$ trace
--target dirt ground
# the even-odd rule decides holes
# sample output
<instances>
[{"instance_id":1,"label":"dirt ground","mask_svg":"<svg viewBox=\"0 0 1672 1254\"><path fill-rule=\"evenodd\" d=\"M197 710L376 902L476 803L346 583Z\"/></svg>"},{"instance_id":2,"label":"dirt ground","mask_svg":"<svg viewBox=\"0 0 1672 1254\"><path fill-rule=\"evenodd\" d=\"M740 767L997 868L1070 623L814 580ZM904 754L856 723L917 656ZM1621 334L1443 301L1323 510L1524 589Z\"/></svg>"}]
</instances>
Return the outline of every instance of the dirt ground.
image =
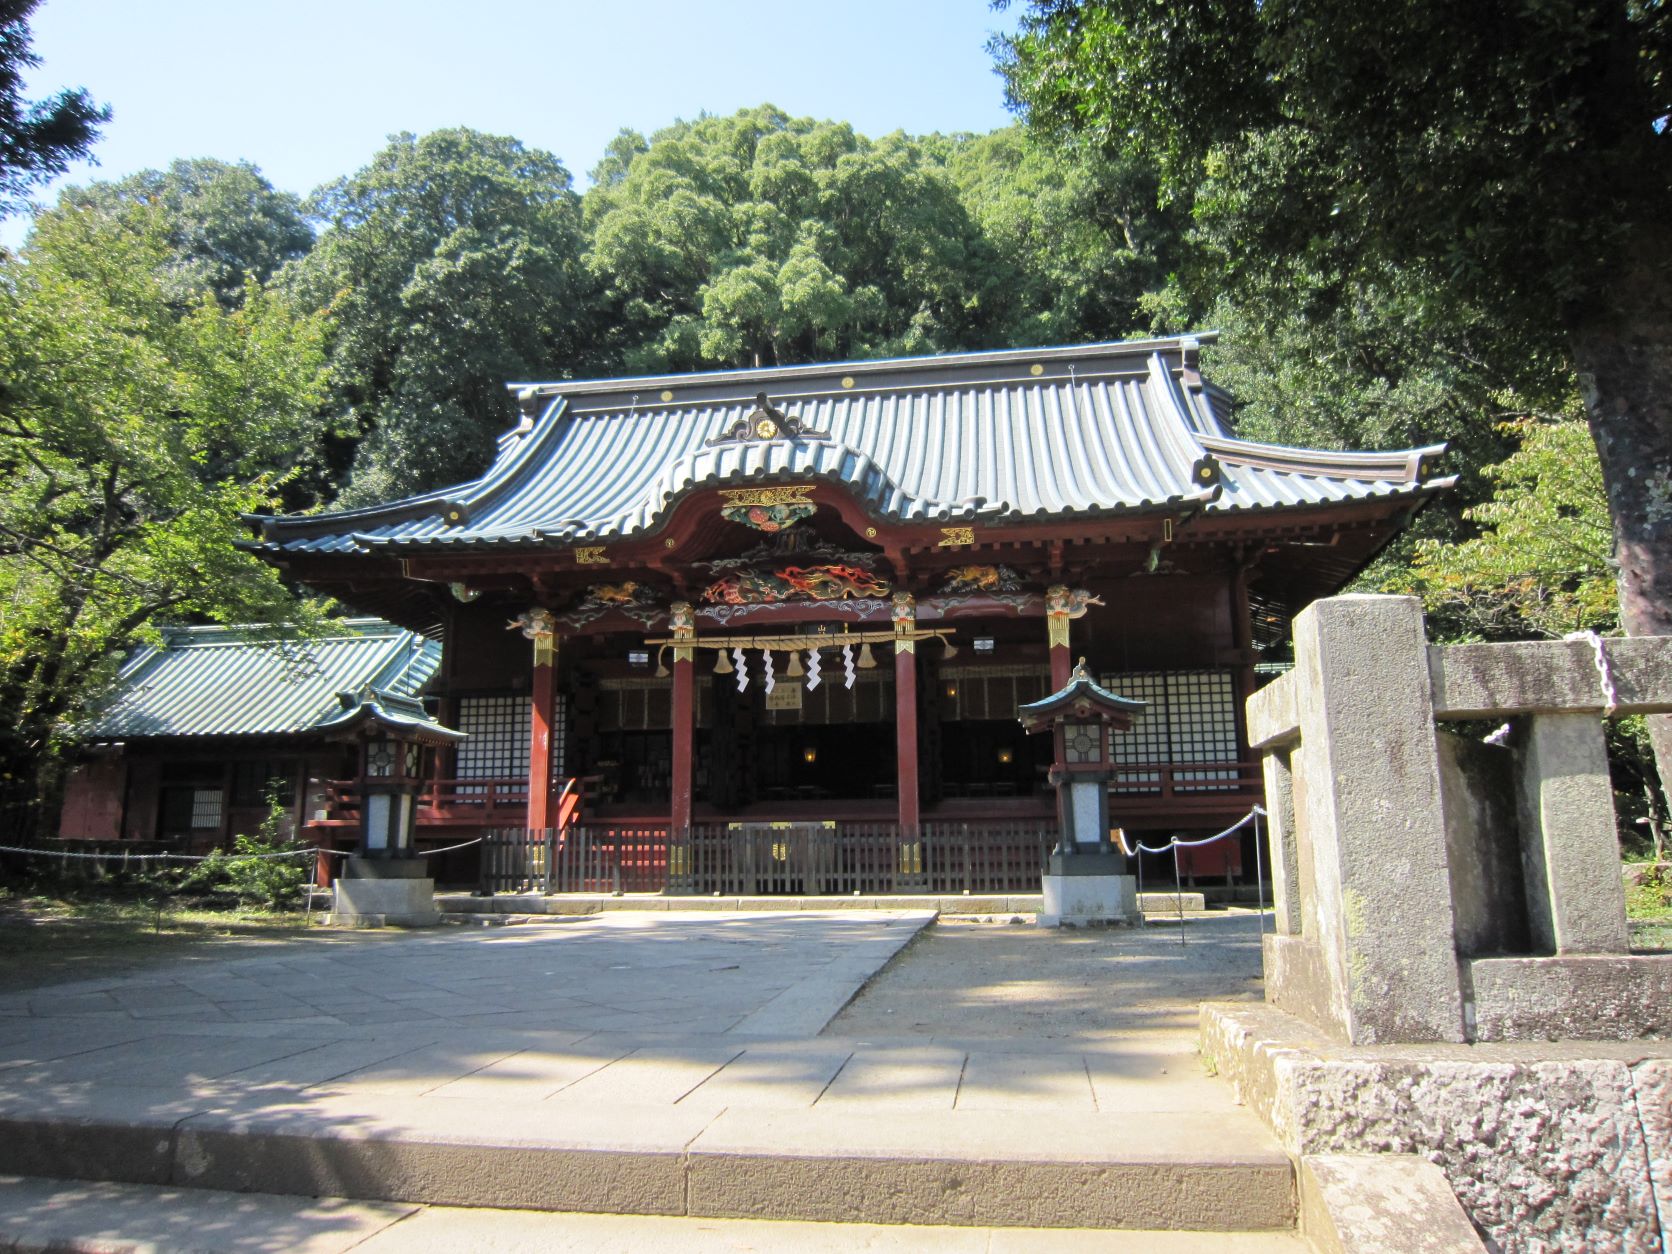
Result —
<instances>
[{"instance_id":1,"label":"dirt ground","mask_svg":"<svg viewBox=\"0 0 1672 1254\"><path fill-rule=\"evenodd\" d=\"M960 1039L1027 1038L1058 1041L1089 1041L1158 1036L1195 1037L1198 1004L1205 1000L1258 1000L1263 997L1258 916L1249 911L1188 918L1183 925L1171 920L1137 929L1039 929L1029 916L1024 924L943 917L881 971L826 1028L823 1034L859 1038L888 1037Z\"/></svg>"},{"instance_id":2,"label":"dirt ground","mask_svg":"<svg viewBox=\"0 0 1672 1254\"><path fill-rule=\"evenodd\" d=\"M175 959L213 961L258 955L281 945L303 946L342 943L362 938L351 930L321 927L316 913L310 920L298 913L273 915L167 908L160 911L138 903L68 902L12 896L0 899L0 993L16 992L68 981L129 974Z\"/></svg>"}]
</instances>

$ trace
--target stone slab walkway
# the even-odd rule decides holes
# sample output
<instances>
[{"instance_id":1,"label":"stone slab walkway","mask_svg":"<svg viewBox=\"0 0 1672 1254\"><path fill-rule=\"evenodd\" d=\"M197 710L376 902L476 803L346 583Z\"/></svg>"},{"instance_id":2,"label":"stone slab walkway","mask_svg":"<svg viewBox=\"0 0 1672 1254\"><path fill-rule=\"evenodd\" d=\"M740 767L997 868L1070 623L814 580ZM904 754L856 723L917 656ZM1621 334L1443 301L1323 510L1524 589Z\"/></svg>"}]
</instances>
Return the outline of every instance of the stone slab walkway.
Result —
<instances>
[{"instance_id":1,"label":"stone slab walkway","mask_svg":"<svg viewBox=\"0 0 1672 1254\"><path fill-rule=\"evenodd\" d=\"M916 1254L929 1249L948 1254L1305 1254L1311 1247L1294 1233L1214 1233L885 1225L628 1216L450 1208L318 1198L0 1177L0 1248L166 1254L211 1250L228 1254L347 1254L471 1254L477 1250L502 1254L799 1254Z\"/></svg>"},{"instance_id":2,"label":"stone slab walkway","mask_svg":"<svg viewBox=\"0 0 1672 1254\"><path fill-rule=\"evenodd\" d=\"M1066 934L991 924L959 961L935 961L931 937L883 971L933 917L921 912L608 914L515 928L367 937L366 945L298 945L255 958L172 964L118 979L81 981L0 998L0 1172L433 1204L858 1222L1282 1228L1294 1220L1293 1172L1272 1139L1195 1061L1193 1039L1171 1022L1131 1023L1132 1031L1022 1031L1042 1002L1028 982L1131 970L1136 985L1109 984L1115 1002L1147 984L1146 1015L1168 979L1245 980L1227 954L1255 944L1251 917L1216 950L1206 928L1195 951L1162 932ZM871 1004L903 995L910 1021ZM911 982L921 949L935 978ZM881 970L848 1017L831 1020ZM1170 1014L1194 1013L1194 999L1173 998ZM962 998L945 998L946 980L963 980ZM922 1016L944 1001L945 1022Z\"/></svg>"}]
</instances>

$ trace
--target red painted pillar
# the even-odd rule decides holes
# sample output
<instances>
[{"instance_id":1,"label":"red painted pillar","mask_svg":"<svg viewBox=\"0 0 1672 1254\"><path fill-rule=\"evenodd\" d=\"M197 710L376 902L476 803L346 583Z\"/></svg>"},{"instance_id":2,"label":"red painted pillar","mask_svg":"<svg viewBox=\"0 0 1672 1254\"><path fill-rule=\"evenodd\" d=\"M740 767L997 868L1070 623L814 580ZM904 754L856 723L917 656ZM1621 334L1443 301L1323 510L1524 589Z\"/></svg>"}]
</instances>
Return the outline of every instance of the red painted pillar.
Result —
<instances>
[{"instance_id":1,"label":"red painted pillar","mask_svg":"<svg viewBox=\"0 0 1672 1254\"><path fill-rule=\"evenodd\" d=\"M914 630L915 626L915 599L908 593L895 593L892 613L895 633L894 647L897 761L897 819L902 839L915 831L920 823L917 677Z\"/></svg>"},{"instance_id":2,"label":"red painted pillar","mask_svg":"<svg viewBox=\"0 0 1672 1254\"><path fill-rule=\"evenodd\" d=\"M695 746L694 647L676 643L673 647L671 718L672 722L670 835L676 837L690 828L692 820ZM676 641L694 637L694 614L689 603L679 602L670 607L670 629Z\"/></svg>"},{"instance_id":3,"label":"red painted pillar","mask_svg":"<svg viewBox=\"0 0 1672 1254\"><path fill-rule=\"evenodd\" d=\"M527 820L527 828L542 829L552 826L552 735L556 712L556 683L557 639L551 614L544 610L534 610L523 616L523 632L533 643Z\"/></svg>"}]
</instances>

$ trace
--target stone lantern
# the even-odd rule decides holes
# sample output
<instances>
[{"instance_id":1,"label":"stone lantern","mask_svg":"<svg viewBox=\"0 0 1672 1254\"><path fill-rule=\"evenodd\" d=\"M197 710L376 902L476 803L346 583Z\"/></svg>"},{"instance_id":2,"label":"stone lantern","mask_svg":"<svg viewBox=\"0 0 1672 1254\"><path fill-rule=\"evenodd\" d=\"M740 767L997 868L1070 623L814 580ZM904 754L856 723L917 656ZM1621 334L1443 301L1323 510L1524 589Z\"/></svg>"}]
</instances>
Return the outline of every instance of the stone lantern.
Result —
<instances>
[{"instance_id":1,"label":"stone lantern","mask_svg":"<svg viewBox=\"0 0 1672 1254\"><path fill-rule=\"evenodd\" d=\"M1129 730L1147 703L1110 692L1091 681L1082 658L1063 688L1041 700L1019 707L1019 718L1027 733L1052 732L1056 753L1047 779L1058 791L1060 834L1044 873L1044 907L1039 917L1040 926L1059 926L1063 923L1130 923L1138 921L1135 879L1127 871L1125 852L1111 845L1108 786L1116 774L1110 749L1110 735Z\"/></svg>"},{"instance_id":2,"label":"stone lantern","mask_svg":"<svg viewBox=\"0 0 1672 1254\"><path fill-rule=\"evenodd\" d=\"M466 734L443 726L428 714L419 700L367 686L356 693L339 693L344 712L321 726L330 739L353 741L359 746L362 837L356 854L348 858L336 883L333 911L334 922L420 926L440 922L434 903L434 881L423 858L415 855L414 838L419 797L435 749L458 743Z\"/></svg>"}]
</instances>

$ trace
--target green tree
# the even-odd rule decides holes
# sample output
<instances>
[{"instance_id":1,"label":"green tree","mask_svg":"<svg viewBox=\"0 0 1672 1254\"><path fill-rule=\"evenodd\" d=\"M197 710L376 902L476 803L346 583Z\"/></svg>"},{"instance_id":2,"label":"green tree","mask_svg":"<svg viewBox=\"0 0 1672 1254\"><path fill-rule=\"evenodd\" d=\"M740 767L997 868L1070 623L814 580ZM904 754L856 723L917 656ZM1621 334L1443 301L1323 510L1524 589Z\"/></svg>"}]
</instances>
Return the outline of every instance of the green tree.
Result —
<instances>
[{"instance_id":1,"label":"green tree","mask_svg":"<svg viewBox=\"0 0 1672 1254\"><path fill-rule=\"evenodd\" d=\"M305 255L313 244L313 233L302 214L299 197L274 189L254 165L205 159L174 161L167 170L145 170L114 182L96 182L84 188L68 188L59 199L60 207L85 206L119 217L130 204L151 203L162 207L168 227L170 256L164 267L171 289L182 303L194 303L204 289L212 291L223 307L233 308L243 299L247 275L264 284L282 265Z\"/></svg>"},{"instance_id":2,"label":"green tree","mask_svg":"<svg viewBox=\"0 0 1672 1254\"><path fill-rule=\"evenodd\" d=\"M1070 343L1143 333L1149 320L1143 307L1146 294L1162 287L1179 264L1188 217L1179 207L1158 205L1158 179L1152 164L1140 158L1065 151L1037 141L1015 125L962 143L950 155L947 166L964 206L994 252L1008 303L1004 340L1013 345Z\"/></svg>"},{"instance_id":3,"label":"green tree","mask_svg":"<svg viewBox=\"0 0 1672 1254\"><path fill-rule=\"evenodd\" d=\"M1484 469L1495 490L1489 499L1467 511L1468 518L1482 527L1479 535L1460 543L1423 542L1419 545L1412 574L1416 587L1430 607L1461 621L1485 638L1511 638L1539 635L1557 638L1577 630L1608 631L1618 624L1618 604L1611 559L1612 533L1600 471L1585 424L1576 418L1545 420L1524 416L1501 424L1518 445L1507 459Z\"/></svg>"},{"instance_id":4,"label":"green tree","mask_svg":"<svg viewBox=\"0 0 1672 1254\"><path fill-rule=\"evenodd\" d=\"M1672 126L1672 6L1635 0L1460 5L1442 0L1296 0L1259 4L1204 0L1031 0L1017 32L997 49L1011 94L1035 127L1105 148L1150 156L1163 170L1163 194L1193 202L1198 221L1210 222L1227 252L1221 278L1234 296L1250 287L1270 295L1295 271L1331 276L1348 295L1395 269L1412 274L1426 303L1414 312L1436 329L1473 319L1492 336L1483 348L1499 366L1520 358L1577 379L1608 497L1623 626L1630 634L1672 634ZM1672 722L1657 718L1653 732L1663 782L1672 782Z\"/></svg>"},{"instance_id":5,"label":"green tree","mask_svg":"<svg viewBox=\"0 0 1672 1254\"><path fill-rule=\"evenodd\" d=\"M397 134L367 167L314 193L308 208L325 226L313 251L285 273L285 284L308 304L332 311L331 373L333 419L352 457L342 504L361 504L405 495L479 473L491 453L495 435L515 421L514 405L504 386L509 379L563 374L588 363L589 289L583 268L579 202L569 173L555 157L508 138L457 128L425 135Z\"/></svg>"},{"instance_id":6,"label":"green tree","mask_svg":"<svg viewBox=\"0 0 1672 1254\"><path fill-rule=\"evenodd\" d=\"M109 121L109 108L95 104L84 89L65 89L44 100L31 102L22 95L27 72L40 64L40 58L32 52L29 20L40 0L0 0L0 212L13 211L25 204L28 191L66 170L69 161L88 155L101 123Z\"/></svg>"},{"instance_id":7,"label":"green tree","mask_svg":"<svg viewBox=\"0 0 1672 1254\"><path fill-rule=\"evenodd\" d=\"M624 131L601 162L584 204L590 240L588 263L605 288L615 350L632 369L667 369L788 363L816 358L873 356L982 346L998 335L998 311L1009 298L992 255L945 170L945 141L918 141L897 133L872 142L841 123L795 119L765 104L733 115L676 123L649 138Z\"/></svg>"},{"instance_id":8,"label":"green tree","mask_svg":"<svg viewBox=\"0 0 1672 1254\"><path fill-rule=\"evenodd\" d=\"M183 309L167 280L172 228L161 205L133 204L118 216L73 206L42 214L20 256L0 258L0 786L29 794L50 784L56 750L68 724L102 694L120 655L159 619L290 620L299 610L273 570L234 547L244 513L268 507L291 462L314 438L323 377L322 322L250 282L237 310L224 310L207 290Z\"/></svg>"}]
</instances>

